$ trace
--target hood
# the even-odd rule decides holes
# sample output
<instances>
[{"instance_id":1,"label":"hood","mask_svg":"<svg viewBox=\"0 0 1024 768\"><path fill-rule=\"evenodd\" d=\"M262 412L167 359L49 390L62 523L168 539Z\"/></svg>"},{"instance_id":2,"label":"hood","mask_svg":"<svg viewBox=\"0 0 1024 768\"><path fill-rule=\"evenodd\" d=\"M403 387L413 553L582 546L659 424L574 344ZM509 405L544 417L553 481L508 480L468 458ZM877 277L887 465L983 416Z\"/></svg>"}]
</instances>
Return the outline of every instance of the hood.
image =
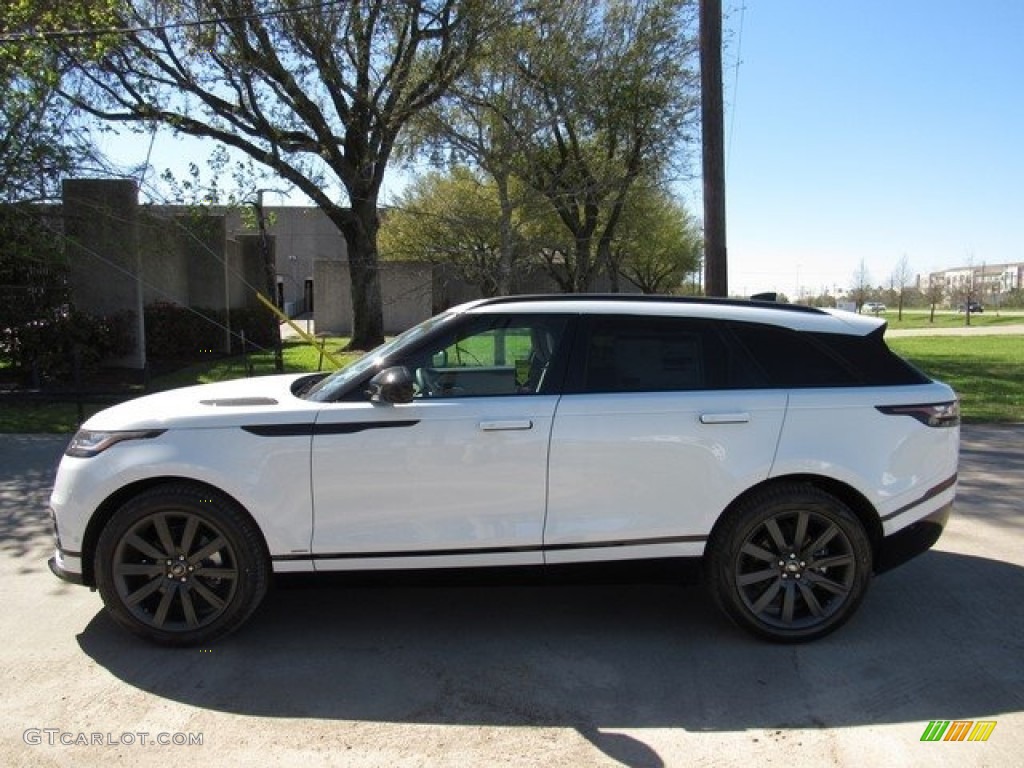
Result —
<instances>
[{"instance_id":1,"label":"hood","mask_svg":"<svg viewBox=\"0 0 1024 768\"><path fill-rule=\"evenodd\" d=\"M292 383L310 374L288 374L235 380L182 388L140 397L101 411L86 421L82 428L94 430L116 430L229 427L255 424L300 423L314 421L321 404L302 400L291 393Z\"/></svg>"}]
</instances>

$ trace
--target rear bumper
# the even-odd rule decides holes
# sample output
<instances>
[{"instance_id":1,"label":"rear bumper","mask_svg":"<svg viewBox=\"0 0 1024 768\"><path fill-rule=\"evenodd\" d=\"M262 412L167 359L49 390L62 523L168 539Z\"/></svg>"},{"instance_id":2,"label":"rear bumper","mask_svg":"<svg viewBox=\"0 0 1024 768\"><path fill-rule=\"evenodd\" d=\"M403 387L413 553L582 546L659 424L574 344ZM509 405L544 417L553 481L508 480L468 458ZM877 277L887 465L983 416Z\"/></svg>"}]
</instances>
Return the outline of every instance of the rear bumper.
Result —
<instances>
[{"instance_id":1,"label":"rear bumper","mask_svg":"<svg viewBox=\"0 0 1024 768\"><path fill-rule=\"evenodd\" d=\"M953 505L951 501L942 507L916 522L883 539L879 547L875 563L875 573L882 573L898 566L929 549L937 542L948 522Z\"/></svg>"}]
</instances>

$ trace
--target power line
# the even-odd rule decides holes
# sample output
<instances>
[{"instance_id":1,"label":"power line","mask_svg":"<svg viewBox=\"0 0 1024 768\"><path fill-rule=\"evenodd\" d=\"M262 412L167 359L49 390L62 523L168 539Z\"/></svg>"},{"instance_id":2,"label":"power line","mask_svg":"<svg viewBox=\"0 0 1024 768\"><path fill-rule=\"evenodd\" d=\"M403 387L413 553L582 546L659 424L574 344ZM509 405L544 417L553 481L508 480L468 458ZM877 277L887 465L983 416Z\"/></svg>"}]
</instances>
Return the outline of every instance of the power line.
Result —
<instances>
[{"instance_id":1,"label":"power line","mask_svg":"<svg viewBox=\"0 0 1024 768\"><path fill-rule=\"evenodd\" d=\"M727 176L732 157L732 146L738 99L738 87L740 68L742 61L742 49L745 14L747 9L746 0L741 0L739 25L737 35L736 58L734 73L732 95L732 107L729 119L728 137L726 157L726 170Z\"/></svg>"},{"instance_id":2,"label":"power line","mask_svg":"<svg viewBox=\"0 0 1024 768\"><path fill-rule=\"evenodd\" d=\"M76 38L92 38L113 35L123 35L158 32L199 27L224 23L258 20L298 14L307 11L317 10L344 4L346 0L324 0L326 1L308 5L255 13L214 17L192 21L183 21L157 25L148 25L132 27L113 27L90 29L12 32L0 35L0 43L16 43L58 40Z\"/></svg>"}]
</instances>

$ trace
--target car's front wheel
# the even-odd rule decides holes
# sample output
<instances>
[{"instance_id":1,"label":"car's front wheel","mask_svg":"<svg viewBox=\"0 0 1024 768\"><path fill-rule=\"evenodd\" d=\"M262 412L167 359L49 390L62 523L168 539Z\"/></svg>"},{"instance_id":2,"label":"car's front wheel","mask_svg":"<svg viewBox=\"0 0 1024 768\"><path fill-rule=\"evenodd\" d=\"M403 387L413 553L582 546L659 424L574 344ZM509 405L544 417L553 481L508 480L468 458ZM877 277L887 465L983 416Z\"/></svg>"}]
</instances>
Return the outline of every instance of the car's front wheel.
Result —
<instances>
[{"instance_id":1,"label":"car's front wheel","mask_svg":"<svg viewBox=\"0 0 1024 768\"><path fill-rule=\"evenodd\" d=\"M729 511L713 533L706 562L708 584L717 603L734 622L760 636L779 642L796 642L816 639L836 629L853 615L865 595L872 570L871 544L861 522L841 500L819 489L803 484L793 483L766 488L743 501L739 506Z\"/></svg>"},{"instance_id":2,"label":"car's front wheel","mask_svg":"<svg viewBox=\"0 0 1024 768\"><path fill-rule=\"evenodd\" d=\"M111 517L101 534L96 548L95 569L97 586L108 611L117 622L139 636L165 645L184 646L208 642L235 630L253 613L267 590L270 568L260 535L247 515L229 497L186 482L150 488L126 503Z\"/></svg>"}]
</instances>

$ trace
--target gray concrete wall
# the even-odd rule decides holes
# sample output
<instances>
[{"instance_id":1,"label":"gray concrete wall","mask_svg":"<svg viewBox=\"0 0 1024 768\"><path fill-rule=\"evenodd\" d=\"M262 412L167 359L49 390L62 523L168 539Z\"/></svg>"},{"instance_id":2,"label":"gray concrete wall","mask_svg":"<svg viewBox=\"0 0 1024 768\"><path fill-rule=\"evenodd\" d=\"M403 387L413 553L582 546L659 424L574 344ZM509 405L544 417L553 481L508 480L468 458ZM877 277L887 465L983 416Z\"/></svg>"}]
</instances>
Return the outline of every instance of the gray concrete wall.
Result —
<instances>
[{"instance_id":1,"label":"gray concrete wall","mask_svg":"<svg viewBox=\"0 0 1024 768\"><path fill-rule=\"evenodd\" d=\"M187 305L189 301L188 266L178 229L165 217L142 210L139 217L139 253L142 264L143 286L143 300L145 305L157 302L170 302Z\"/></svg>"},{"instance_id":2,"label":"gray concrete wall","mask_svg":"<svg viewBox=\"0 0 1024 768\"><path fill-rule=\"evenodd\" d=\"M267 232L275 240L275 255L277 275L284 288L284 300L288 303L302 304L306 279L313 279L315 288L315 262L320 261L344 262L347 258L347 250L343 236L331 220L319 208L305 207L283 207L265 206ZM257 235L255 214L250 210L235 209L226 211L228 237L240 238Z\"/></svg>"},{"instance_id":3,"label":"gray concrete wall","mask_svg":"<svg viewBox=\"0 0 1024 768\"><path fill-rule=\"evenodd\" d=\"M314 264L314 296L316 329L318 333L329 333L339 335L351 334L352 324L352 306L350 288L351 284L347 262L317 260Z\"/></svg>"},{"instance_id":4,"label":"gray concrete wall","mask_svg":"<svg viewBox=\"0 0 1024 768\"><path fill-rule=\"evenodd\" d=\"M237 235L239 264L235 273L241 284L241 307L258 307L262 306L255 294L256 289L265 295L268 290L264 260L263 247L259 234ZM269 245L273 253L275 249L274 238L270 237ZM274 301L273 294L267 297Z\"/></svg>"},{"instance_id":5,"label":"gray concrete wall","mask_svg":"<svg viewBox=\"0 0 1024 768\"><path fill-rule=\"evenodd\" d=\"M174 223L178 228L183 253L187 264L188 304L193 307L214 308L225 308L225 272L224 257L226 234L226 224L223 216L209 216L191 215L176 217Z\"/></svg>"},{"instance_id":6,"label":"gray concrete wall","mask_svg":"<svg viewBox=\"0 0 1024 768\"><path fill-rule=\"evenodd\" d=\"M384 262L381 266L381 274L383 301L383 320L385 333L390 335L399 333L428 318L433 315L433 267L427 263L409 262Z\"/></svg>"},{"instance_id":7,"label":"gray concrete wall","mask_svg":"<svg viewBox=\"0 0 1024 768\"><path fill-rule=\"evenodd\" d=\"M427 263L409 262L386 262L381 265L381 277L384 331L388 335L395 335L433 315L433 267ZM347 335L351 333L353 322L348 263L333 261L316 261L314 268L314 286L315 320L317 332Z\"/></svg>"},{"instance_id":8,"label":"gray concrete wall","mask_svg":"<svg viewBox=\"0 0 1024 768\"><path fill-rule=\"evenodd\" d=\"M137 190L134 182L125 180L66 180L63 185L64 216L71 293L76 308L94 314L111 314L128 309L136 313L137 322L133 351L124 358L110 362L127 367L140 368L145 366L144 336L142 311L143 301L141 260L138 245L138 217Z\"/></svg>"}]
</instances>

